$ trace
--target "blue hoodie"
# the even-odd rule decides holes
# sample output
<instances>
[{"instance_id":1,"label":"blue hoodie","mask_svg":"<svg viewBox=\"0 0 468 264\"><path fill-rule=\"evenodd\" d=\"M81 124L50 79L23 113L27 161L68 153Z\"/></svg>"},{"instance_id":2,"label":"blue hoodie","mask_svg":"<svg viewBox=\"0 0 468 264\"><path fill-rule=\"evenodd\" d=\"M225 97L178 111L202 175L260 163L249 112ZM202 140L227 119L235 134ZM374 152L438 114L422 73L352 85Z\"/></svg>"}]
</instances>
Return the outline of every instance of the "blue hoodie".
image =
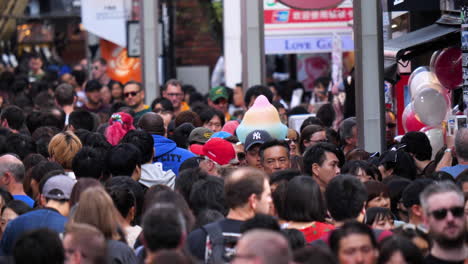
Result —
<instances>
[{"instance_id":1,"label":"blue hoodie","mask_svg":"<svg viewBox=\"0 0 468 264\"><path fill-rule=\"evenodd\" d=\"M164 171L172 170L178 177L178 173L180 165L187 159L195 156L196 155L189 151L182 148L177 147L175 142L165 137L158 135L152 135L154 140L155 155L153 159L153 163L161 163Z\"/></svg>"}]
</instances>

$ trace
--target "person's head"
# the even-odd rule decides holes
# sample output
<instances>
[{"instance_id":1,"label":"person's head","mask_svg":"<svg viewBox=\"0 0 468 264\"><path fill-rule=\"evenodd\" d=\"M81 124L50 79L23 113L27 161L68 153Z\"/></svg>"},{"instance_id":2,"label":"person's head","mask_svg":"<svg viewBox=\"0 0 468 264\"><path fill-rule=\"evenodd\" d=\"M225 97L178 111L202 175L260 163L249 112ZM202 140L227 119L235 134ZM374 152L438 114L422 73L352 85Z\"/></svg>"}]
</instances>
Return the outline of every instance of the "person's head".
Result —
<instances>
[{"instance_id":1,"label":"person's head","mask_svg":"<svg viewBox=\"0 0 468 264\"><path fill-rule=\"evenodd\" d=\"M97 80L88 80L90 81L86 82L85 89L85 94L89 103L92 105L97 105L101 103L102 102L101 93L100 93L102 86Z\"/></svg>"},{"instance_id":2,"label":"person's head","mask_svg":"<svg viewBox=\"0 0 468 264\"><path fill-rule=\"evenodd\" d=\"M66 131L67 132L62 132L54 136L49 143L48 150L51 159L59 163L66 170L72 170L72 162L74 157L82 147L82 144L78 137L72 132Z\"/></svg>"},{"instance_id":3,"label":"person's head","mask_svg":"<svg viewBox=\"0 0 468 264\"><path fill-rule=\"evenodd\" d=\"M22 160L28 155L36 152L36 145L34 141L31 136L22 134L12 133L6 137L6 143L7 143L4 148L5 152L15 154Z\"/></svg>"},{"instance_id":4,"label":"person's head","mask_svg":"<svg viewBox=\"0 0 468 264\"><path fill-rule=\"evenodd\" d=\"M28 65L29 69L34 73L35 73L42 69L43 63L41 56L37 55L39 54L34 54L29 58Z\"/></svg>"},{"instance_id":5,"label":"person's head","mask_svg":"<svg viewBox=\"0 0 468 264\"><path fill-rule=\"evenodd\" d=\"M299 142L299 146L301 153L304 153L307 148L312 146L318 143L325 142L327 142L326 131L324 127L323 126L315 125L307 125L301 132L301 137Z\"/></svg>"},{"instance_id":6,"label":"person's head","mask_svg":"<svg viewBox=\"0 0 468 264\"><path fill-rule=\"evenodd\" d=\"M154 99L153 102L152 101L150 108L154 113L158 113L158 114L166 112L171 112L171 114L174 110L174 106L173 108L171 101L166 98L162 97L161 97Z\"/></svg>"},{"instance_id":7,"label":"person's head","mask_svg":"<svg viewBox=\"0 0 468 264\"><path fill-rule=\"evenodd\" d=\"M192 188L190 194L188 202L194 214L198 216L201 211L209 209L216 210L223 214L227 213L225 202L223 180L217 177L210 176L205 179L201 179L194 183Z\"/></svg>"},{"instance_id":8,"label":"person's head","mask_svg":"<svg viewBox=\"0 0 468 264\"><path fill-rule=\"evenodd\" d=\"M318 110L316 116L321 120L325 127L329 128L333 126L333 123L335 119L336 114L332 104L327 103L327 104L322 105Z\"/></svg>"},{"instance_id":9,"label":"person's head","mask_svg":"<svg viewBox=\"0 0 468 264\"><path fill-rule=\"evenodd\" d=\"M81 195L85 190L91 187L101 187L102 185L97 179L91 178L87 177L89 178L79 178L73 187L70 196L69 204L70 202L70 207L72 207L78 203Z\"/></svg>"},{"instance_id":10,"label":"person's head","mask_svg":"<svg viewBox=\"0 0 468 264\"><path fill-rule=\"evenodd\" d=\"M134 81L129 81L124 85L123 92L125 103L129 106L135 109L139 108L143 103L144 105L145 91L141 88L143 88L141 83Z\"/></svg>"},{"instance_id":11,"label":"person's head","mask_svg":"<svg viewBox=\"0 0 468 264\"><path fill-rule=\"evenodd\" d=\"M23 180L25 176L25 168L22 162L16 157L10 154L5 154L0 156L0 186L10 189L14 185L22 184Z\"/></svg>"},{"instance_id":12,"label":"person's head","mask_svg":"<svg viewBox=\"0 0 468 264\"><path fill-rule=\"evenodd\" d=\"M246 92L244 97L245 107L250 108L253 104L255 100L258 96L263 95L267 98L270 103L273 102L273 94L269 88L265 86L261 85L257 85L250 87Z\"/></svg>"},{"instance_id":13,"label":"person's head","mask_svg":"<svg viewBox=\"0 0 468 264\"><path fill-rule=\"evenodd\" d=\"M289 146L291 156L298 156L300 155L299 148L299 144L298 146L299 140L299 134L296 130L289 128L286 140Z\"/></svg>"},{"instance_id":14,"label":"person's head","mask_svg":"<svg viewBox=\"0 0 468 264\"><path fill-rule=\"evenodd\" d=\"M263 171L248 167L240 168L232 172L225 180L224 189L226 204L230 210L235 209L244 210L253 216L256 213L262 213L266 214L269 212L272 200L271 199L271 193L269 183L267 179L267 176Z\"/></svg>"},{"instance_id":15,"label":"person's head","mask_svg":"<svg viewBox=\"0 0 468 264\"><path fill-rule=\"evenodd\" d=\"M100 59L95 60L92 65L92 69L91 73L92 75L92 79L97 80L101 80L105 75L106 77L107 66L107 62L104 58L100 58Z\"/></svg>"},{"instance_id":16,"label":"person's head","mask_svg":"<svg viewBox=\"0 0 468 264\"><path fill-rule=\"evenodd\" d=\"M55 90L55 99L57 104L62 107L64 106L71 105L74 103L75 96L73 87L69 84L65 83L61 83Z\"/></svg>"},{"instance_id":17,"label":"person's head","mask_svg":"<svg viewBox=\"0 0 468 264\"><path fill-rule=\"evenodd\" d=\"M368 181L364 183L365 186L367 190L368 196L366 204L366 208L379 207L390 208L391 204L390 203L390 197L388 188L384 183L373 180L372 181Z\"/></svg>"},{"instance_id":18,"label":"person's head","mask_svg":"<svg viewBox=\"0 0 468 264\"><path fill-rule=\"evenodd\" d=\"M373 179L372 175L373 176L370 172L370 165L367 161L359 160L352 160L354 161L349 161L345 163L341 170L341 173L346 174L350 174L355 176L360 180L363 182L366 182Z\"/></svg>"},{"instance_id":19,"label":"person's head","mask_svg":"<svg viewBox=\"0 0 468 264\"><path fill-rule=\"evenodd\" d=\"M292 261L292 252L288 242L282 234L278 232L266 230L253 230L244 234L238 242L236 246L236 252L233 256L232 264L240 263L246 263L246 259L252 261L252 263L271 264L284 264Z\"/></svg>"},{"instance_id":20,"label":"person's head","mask_svg":"<svg viewBox=\"0 0 468 264\"><path fill-rule=\"evenodd\" d=\"M167 81L163 87L162 94L162 96L170 101L171 101L172 105L174 109L180 109L180 107L184 97L184 92L183 94L182 86L180 82L174 79L171 79Z\"/></svg>"},{"instance_id":21,"label":"person's head","mask_svg":"<svg viewBox=\"0 0 468 264\"><path fill-rule=\"evenodd\" d=\"M236 84L236 85L233 92L233 104L235 107L239 107L241 108L245 106L244 97L243 91L242 84Z\"/></svg>"},{"instance_id":22,"label":"person's head","mask_svg":"<svg viewBox=\"0 0 468 264\"><path fill-rule=\"evenodd\" d=\"M1 111L0 118L0 126L12 129L13 130L19 130L22 128L25 121L25 115L23 110L17 106L12 105L6 107Z\"/></svg>"},{"instance_id":23,"label":"person's head","mask_svg":"<svg viewBox=\"0 0 468 264\"><path fill-rule=\"evenodd\" d=\"M410 183L403 191L401 197L404 207L406 208L410 218L410 220L422 221L422 217L423 213L420 200L420 195L426 187L433 183L433 181L429 179L417 179Z\"/></svg>"},{"instance_id":24,"label":"person's head","mask_svg":"<svg viewBox=\"0 0 468 264\"><path fill-rule=\"evenodd\" d=\"M108 84L109 89L110 89L112 100L113 102L120 101L122 100L124 96L123 93L123 84L117 81L111 80Z\"/></svg>"},{"instance_id":25,"label":"person's head","mask_svg":"<svg viewBox=\"0 0 468 264\"><path fill-rule=\"evenodd\" d=\"M108 171L114 176L129 176L138 181L140 177L141 171L141 153L139 149L135 145L128 143L124 143L113 147L108 153L106 165Z\"/></svg>"},{"instance_id":26,"label":"person's head","mask_svg":"<svg viewBox=\"0 0 468 264\"><path fill-rule=\"evenodd\" d=\"M93 115L88 111L81 109L77 109L72 112L69 117L69 126L74 128L73 129L73 130L84 129L88 131L93 131L95 127L95 123Z\"/></svg>"},{"instance_id":27,"label":"person's head","mask_svg":"<svg viewBox=\"0 0 468 264\"><path fill-rule=\"evenodd\" d=\"M432 148L429 140L426 134L422 132L407 132L401 140L401 145L406 145L404 149L416 160L420 161L424 161L431 160L432 152Z\"/></svg>"},{"instance_id":28,"label":"person's head","mask_svg":"<svg viewBox=\"0 0 468 264\"><path fill-rule=\"evenodd\" d=\"M91 147L85 146L75 155L72 161L72 169L77 179L89 177L89 178L100 179L103 175L105 168L105 159L99 151Z\"/></svg>"},{"instance_id":29,"label":"person's head","mask_svg":"<svg viewBox=\"0 0 468 264\"><path fill-rule=\"evenodd\" d=\"M370 226L374 229L385 230L392 230L394 227L394 222L395 218L390 209L389 208L377 207L373 207L366 210L366 214L365 223L366 224Z\"/></svg>"},{"instance_id":30,"label":"person's head","mask_svg":"<svg viewBox=\"0 0 468 264\"><path fill-rule=\"evenodd\" d=\"M123 137L130 131L136 129L133 125L133 118L131 115L124 112L118 112L113 114L109 119L108 126L105 130L105 136L107 140L110 144L114 146L118 144Z\"/></svg>"},{"instance_id":31,"label":"person's head","mask_svg":"<svg viewBox=\"0 0 468 264\"><path fill-rule=\"evenodd\" d=\"M458 130L458 131L455 138L455 148L457 156L458 159L464 161L468 161L468 128L462 128Z\"/></svg>"},{"instance_id":32,"label":"person's head","mask_svg":"<svg viewBox=\"0 0 468 264\"><path fill-rule=\"evenodd\" d=\"M186 234L186 222L181 211L171 204L167 203L157 203L146 211L143 217L142 225L143 231L143 239L145 248L149 254L155 253L159 250L166 249L177 249L183 247Z\"/></svg>"},{"instance_id":33,"label":"person's head","mask_svg":"<svg viewBox=\"0 0 468 264\"><path fill-rule=\"evenodd\" d=\"M403 236L398 235L394 235L384 239L380 244L380 249L378 261L379 264L402 263L424 263L423 255L419 249L412 241L407 238Z\"/></svg>"},{"instance_id":34,"label":"person's head","mask_svg":"<svg viewBox=\"0 0 468 264\"><path fill-rule=\"evenodd\" d=\"M468 169L465 170L457 176L456 181L456 183L459 187L464 193L468 193Z\"/></svg>"},{"instance_id":35,"label":"person's head","mask_svg":"<svg viewBox=\"0 0 468 264\"><path fill-rule=\"evenodd\" d=\"M294 178L288 182L286 193L284 200L284 205L283 212L280 213L280 218L290 221L305 222L309 222L316 221L321 222L325 221L326 206L323 201L319 185L311 177L305 176L293 177Z\"/></svg>"},{"instance_id":36,"label":"person's head","mask_svg":"<svg viewBox=\"0 0 468 264\"><path fill-rule=\"evenodd\" d=\"M443 182L436 182L426 187L420 196L421 205L424 213L423 217L425 225L428 227L430 236L439 247L444 250L448 250L461 247L463 245L466 231L464 224L464 196L460 189L454 183L447 181Z\"/></svg>"},{"instance_id":37,"label":"person's head","mask_svg":"<svg viewBox=\"0 0 468 264\"><path fill-rule=\"evenodd\" d=\"M163 118L158 114L150 112L145 114L138 120L137 127L151 134L163 136L165 135L166 131Z\"/></svg>"},{"instance_id":38,"label":"person's head","mask_svg":"<svg viewBox=\"0 0 468 264\"><path fill-rule=\"evenodd\" d=\"M394 113L390 110L387 109L386 112L386 116L385 120L386 124L386 142L388 147L394 143L394 139L396 131L396 117Z\"/></svg>"},{"instance_id":39,"label":"person's head","mask_svg":"<svg viewBox=\"0 0 468 264\"><path fill-rule=\"evenodd\" d=\"M213 108L217 109L223 113L227 112L229 104L229 96L227 88L223 86L218 86L211 89L210 89L208 97L208 105Z\"/></svg>"},{"instance_id":40,"label":"person's head","mask_svg":"<svg viewBox=\"0 0 468 264\"><path fill-rule=\"evenodd\" d=\"M330 238L330 247L338 259L340 264L356 263L371 264L376 263L378 255L378 246L371 228L362 223L353 221L346 223L341 227L332 231Z\"/></svg>"},{"instance_id":41,"label":"person's head","mask_svg":"<svg viewBox=\"0 0 468 264\"><path fill-rule=\"evenodd\" d=\"M258 229L262 229L274 231L279 232L281 231L281 229L277 219L274 217L270 215L264 214L258 213L260 214L255 214L255 216L249 219L243 223L241 224L240 229L241 233L245 233L251 230Z\"/></svg>"},{"instance_id":42,"label":"person's head","mask_svg":"<svg viewBox=\"0 0 468 264\"><path fill-rule=\"evenodd\" d=\"M19 264L63 264L65 259L64 250L61 240L58 233L46 228L41 228L30 231L23 234L16 240L12 253L14 263Z\"/></svg>"},{"instance_id":43,"label":"person's head","mask_svg":"<svg viewBox=\"0 0 468 264\"><path fill-rule=\"evenodd\" d=\"M416 177L417 171L416 165L414 159L407 152L402 149L403 145L400 147L392 147L390 150L383 153L380 158L378 167L381 174L384 179L392 175L398 176L412 180Z\"/></svg>"},{"instance_id":44,"label":"person's head","mask_svg":"<svg viewBox=\"0 0 468 264\"><path fill-rule=\"evenodd\" d=\"M175 190L183 196L188 203L189 200L191 191L195 183L199 180L200 180L204 179L208 177L208 174L203 170L198 167L194 168L192 168L184 170L179 170L179 174L175 181ZM203 158L199 158L197 159L201 159Z\"/></svg>"},{"instance_id":45,"label":"person's head","mask_svg":"<svg viewBox=\"0 0 468 264\"><path fill-rule=\"evenodd\" d=\"M244 145L246 155L246 159L247 165L251 167L255 167L261 169L263 168L260 159L260 155L259 151L261 145L270 140L271 140L271 136L266 131L262 130L255 130L251 132L246 136L246 137Z\"/></svg>"},{"instance_id":46,"label":"person's head","mask_svg":"<svg viewBox=\"0 0 468 264\"><path fill-rule=\"evenodd\" d=\"M304 154L303 153L304 171L305 173L313 176L313 177L321 187L322 191L324 191L327 184L335 177L340 174L340 161L338 157L339 156L337 147L330 143L319 143L306 150Z\"/></svg>"},{"instance_id":47,"label":"person's head","mask_svg":"<svg viewBox=\"0 0 468 264\"><path fill-rule=\"evenodd\" d=\"M86 75L85 71L81 70L73 70L71 73L71 74L73 78L72 80L74 81L74 86L82 87L87 78Z\"/></svg>"},{"instance_id":48,"label":"person's head","mask_svg":"<svg viewBox=\"0 0 468 264\"><path fill-rule=\"evenodd\" d=\"M340 137L342 141L342 145L344 146L348 146L352 149L356 147L358 142L357 122L355 117L351 117L342 121L342 122L339 129Z\"/></svg>"},{"instance_id":49,"label":"person's head","mask_svg":"<svg viewBox=\"0 0 468 264\"><path fill-rule=\"evenodd\" d=\"M132 130L127 133L122 139L119 143L129 143L134 145L140 150L141 154L141 159L140 163L143 164L151 162L153 158L154 152L154 140L152 136L147 132L143 130L137 129L139 130Z\"/></svg>"},{"instance_id":50,"label":"person's head","mask_svg":"<svg viewBox=\"0 0 468 264\"><path fill-rule=\"evenodd\" d=\"M339 175L330 181L325 191L325 197L328 210L332 218L336 221L355 220L361 221L364 219L358 219L359 217L363 218L364 207L367 199L367 190L361 181L355 177L350 175Z\"/></svg>"},{"instance_id":51,"label":"person's head","mask_svg":"<svg viewBox=\"0 0 468 264\"><path fill-rule=\"evenodd\" d=\"M268 141L261 145L259 151L260 160L264 171L269 175L274 172L284 170L290 168L291 164L290 159L289 149L289 145L284 141L274 139L269 141Z\"/></svg>"},{"instance_id":52,"label":"person's head","mask_svg":"<svg viewBox=\"0 0 468 264\"><path fill-rule=\"evenodd\" d=\"M323 127L324 125L322 121L315 116L310 116L304 120L301 125L299 131L301 131L306 127L310 125L315 125ZM307 110L305 108L305 113L292 113L295 108L294 108L290 111L289 115L298 114L308 114ZM297 107L301 107L301 108L303 107L299 106Z\"/></svg>"},{"instance_id":53,"label":"person's head","mask_svg":"<svg viewBox=\"0 0 468 264\"><path fill-rule=\"evenodd\" d=\"M314 80L313 86L314 88L314 95L317 100L317 101L322 102L327 100L328 96L328 88L331 81L332 81L330 77L323 76Z\"/></svg>"},{"instance_id":54,"label":"person's head","mask_svg":"<svg viewBox=\"0 0 468 264\"><path fill-rule=\"evenodd\" d=\"M224 114L220 111L216 109L212 108L209 108L200 113L200 117L202 124L203 122L203 127L207 128L213 131L213 132L217 132L221 131L222 127L224 126L225 120Z\"/></svg>"},{"instance_id":55,"label":"person's head","mask_svg":"<svg viewBox=\"0 0 468 264\"><path fill-rule=\"evenodd\" d=\"M191 123L194 127L198 127L202 126L202 122L199 115L193 111L189 110L188 110L180 112L174 119L174 124L176 128L180 126L185 123Z\"/></svg>"},{"instance_id":56,"label":"person's head","mask_svg":"<svg viewBox=\"0 0 468 264\"><path fill-rule=\"evenodd\" d=\"M113 201L116 208L124 219L130 224L134 219L136 214L136 200L135 196L132 191L128 186L120 185L107 186L106 190L111 197Z\"/></svg>"},{"instance_id":57,"label":"person's head","mask_svg":"<svg viewBox=\"0 0 468 264\"><path fill-rule=\"evenodd\" d=\"M103 187L90 187L83 192L80 197L79 202L71 219L71 223L82 223L92 225L102 232L106 240L124 240L124 237L118 231L123 220L116 208L109 194L105 191Z\"/></svg>"},{"instance_id":58,"label":"person's head","mask_svg":"<svg viewBox=\"0 0 468 264\"><path fill-rule=\"evenodd\" d=\"M6 227L8 223L16 218L21 215L30 211L31 209L29 205L22 201L18 200L13 200L9 202L1 209L1 217L0 221L1 233L5 232Z\"/></svg>"},{"instance_id":59,"label":"person's head","mask_svg":"<svg viewBox=\"0 0 468 264\"><path fill-rule=\"evenodd\" d=\"M105 263L107 260L107 249L106 240L102 232L92 225L81 223L71 223L66 225L65 234L62 241L65 252L65 260L64 264L76 264L83 263L96 264Z\"/></svg>"},{"instance_id":60,"label":"person's head","mask_svg":"<svg viewBox=\"0 0 468 264\"><path fill-rule=\"evenodd\" d=\"M44 206L53 207L59 211L63 216L68 216L70 207L69 202L73 188L76 182L77 181L70 177L63 174L57 174L52 171L50 175L46 175L39 184L39 189L41 194L40 199L40 203Z\"/></svg>"}]
</instances>

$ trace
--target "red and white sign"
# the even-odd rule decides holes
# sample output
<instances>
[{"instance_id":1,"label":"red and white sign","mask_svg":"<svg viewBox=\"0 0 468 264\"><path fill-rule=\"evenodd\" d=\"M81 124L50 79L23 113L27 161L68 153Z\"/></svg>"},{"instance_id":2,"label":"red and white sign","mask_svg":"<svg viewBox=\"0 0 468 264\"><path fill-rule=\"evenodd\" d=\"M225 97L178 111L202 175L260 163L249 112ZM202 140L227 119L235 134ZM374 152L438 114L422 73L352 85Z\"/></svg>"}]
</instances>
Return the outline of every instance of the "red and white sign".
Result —
<instances>
[{"instance_id":1,"label":"red and white sign","mask_svg":"<svg viewBox=\"0 0 468 264\"><path fill-rule=\"evenodd\" d=\"M327 9L332 8L337 6L343 2L343 0L280 0L278 1L292 8L299 9Z\"/></svg>"},{"instance_id":2,"label":"red and white sign","mask_svg":"<svg viewBox=\"0 0 468 264\"><path fill-rule=\"evenodd\" d=\"M322 10L318 11L316 10L312 11L306 10L296 10L292 9L286 10L264 10L264 20L265 24L274 24L297 23L306 23L329 22L347 22L353 19L353 8L333 8L335 9Z\"/></svg>"}]
</instances>

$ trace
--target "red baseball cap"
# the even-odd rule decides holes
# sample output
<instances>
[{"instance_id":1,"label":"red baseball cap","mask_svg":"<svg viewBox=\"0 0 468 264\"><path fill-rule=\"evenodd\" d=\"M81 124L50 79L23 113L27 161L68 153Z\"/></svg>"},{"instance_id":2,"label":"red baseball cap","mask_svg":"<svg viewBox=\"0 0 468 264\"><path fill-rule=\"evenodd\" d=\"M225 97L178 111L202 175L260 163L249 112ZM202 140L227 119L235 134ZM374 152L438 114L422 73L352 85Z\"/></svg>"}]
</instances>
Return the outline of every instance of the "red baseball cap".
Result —
<instances>
[{"instance_id":1,"label":"red baseball cap","mask_svg":"<svg viewBox=\"0 0 468 264\"><path fill-rule=\"evenodd\" d=\"M235 158L236 156L234 148L231 143L223 139L219 138L212 138L206 142L203 146L194 146L195 144L190 147L190 149L194 154L206 156L207 157L220 165L224 165L228 164L231 160Z\"/></svg>"}]
</instances>

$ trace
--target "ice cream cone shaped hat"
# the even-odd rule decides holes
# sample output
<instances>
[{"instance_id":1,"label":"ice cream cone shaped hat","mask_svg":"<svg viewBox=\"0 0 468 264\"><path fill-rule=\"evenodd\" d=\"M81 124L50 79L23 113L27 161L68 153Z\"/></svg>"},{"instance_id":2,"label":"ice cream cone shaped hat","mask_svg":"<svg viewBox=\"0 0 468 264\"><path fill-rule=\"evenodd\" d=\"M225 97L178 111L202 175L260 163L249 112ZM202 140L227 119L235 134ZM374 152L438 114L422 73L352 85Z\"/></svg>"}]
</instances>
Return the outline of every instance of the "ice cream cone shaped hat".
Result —
<instances>
[{"instance_id":1,"label":"ice cream cone shaped hat","mask_svg":"<svg viewBox=\"0 0 468 264\"><path fill-rule=\"evenodd\" d=\"M239 139L243 143L245 143L246 136L253 130L264 130L268 132L272 137L281 140L285 140L287 133L287 126L281 123L278 111L268 100L264 95L259 95L256 99L253 105L245 114L240 125L236 128L236 133Z\"/></svg>"}]
</instances>

